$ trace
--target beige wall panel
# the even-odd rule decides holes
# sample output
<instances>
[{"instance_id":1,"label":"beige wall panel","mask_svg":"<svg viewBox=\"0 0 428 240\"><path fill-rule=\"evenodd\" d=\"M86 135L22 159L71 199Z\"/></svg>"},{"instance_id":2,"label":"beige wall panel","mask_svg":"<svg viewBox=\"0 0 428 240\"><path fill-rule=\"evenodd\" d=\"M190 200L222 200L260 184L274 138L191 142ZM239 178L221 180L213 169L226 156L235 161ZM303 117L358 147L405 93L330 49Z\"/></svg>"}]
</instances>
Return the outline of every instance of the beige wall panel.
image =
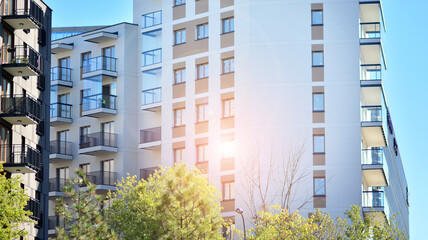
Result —
<instances>
[{"instance_id":1,"label":"beige wall panel","mask_svg":"<svg viewBox=\"0 0 428 240\"><path fill-rule=\"evenodd\" d=\"M209 166L208 162L199 162L195 164L195 167L201 171L201 172L205 174L206 173L208 173L208 164Z\"/></svg>"},{"instance_id":2,"label":"beige wall panel","mask_svg":"<svg viewBox=\"0 0 428 240\"><path fill-rule=\"evenodd\" d=\"M325 128L313 128L313 135L324 135L325 133Z\"/></svg>"},{"instance_id":3,"label":"beige wall panel","mask_svg":"<svg viewBox=\"0 0 428 240\"><path fill-rule=\"evenodd\" d=\"M173 20L178 20L176 19L184 18L186 15L186 4L182 4L184 5L181 5L173 7Z\"/></svg>"},{"instance_id":4,"label":"beige wall panel","mask_svg":"<svg viewBox=\"0 0 428 240\"><path fill-rule=\"evenodd\" d=\"M326 197L314 197L314 202L313 200L314 206L314 208L326 208Z\"/></svg>"},{"instance_id":5,"label":"beige wall panel","mask_svg":"<svg viewBox=\"0 0 428 240\"><path fill-rule=\"evenodd\" d=\"M234 212L235 210L235 200L224 200L226 201L222 201L221 204L222 209L221 212Z\"/></svg>"},{"instance_id":6,"label":"beige wall panel","mask_svg":"<svg viewBox=\"0 0 428 240\"><path fill-rule=\"evenodd\" d=\"M173 109L176 109L185 108L185 103L186 105L185 101L181 101L183 102L179 102L173 103Z\"/></svg>"},{"instance_id":7,"label":"beige wall panel","mask_svg":"<svg viewBox=\"0 0 428 240\"><path fill-rule=\"evenodd\" d=\"M323 26L312 26L312 40L322 40L323 38Z\"/></svg>"},{"instance_id":8,"label":"beige wall panel","mask_svg":"<svg viewBox=\"0 0 428 240\"><path fill-rule=\"evenodd\" d=\"M228 182L235 181L235 175L233 174L229 175L225 175L221 176L221 180L222 184L224 182Z\"/></svg>"},{"instance_id":9,"label":"beige wall panel","mask_svg":"<svg viewBox=\"0 0 428 240\"><path fill-rule=\"evenodd\" d=\"M225 93L221 94L221 100L230 99L234 98L234 92L227 92L229 93Z\"/></svg>"},{"instance_id":10,"label":"beige wall panel","mask_svg":"<svg viewBox=\"0 0 428 240\"><path fill-rule=\"evenodd\" d=\"M204 64L209 62L209 58L210 57L207 56L203 57L195 59L195 65Z\"/></svg>"},{"instance_id":11,"label":"beige wall panel","mask_svg":"<svg viewBox=\"0 0 428 240\"><path fill-rule=\"evenodd\" d=\"M323 10L323 3L312 3L311 6L311 10Z\"/></svg>"},{"instance_id":12,"label":"beige wall panel","mask_svg":"<svg viewBox=\"0 0 428 240\"><path fill-rule=\"evenodd\" d=\"M204 39L193 41L195 40L191 40L184 44L175 45L173 48L173 57L174 59L188 56L205 52L209 51L208 50L209 43L208 38L204 38ZM189 35L187 39L192 39ZM190 30L186 31L189 32L189 31Z\"/></svg>"},{"instance_id":13,"label":"beige wall panel","mask_svg":"<svg viewBox=\"0 0 428 240\"><path fill-rule=\"evenodd\" d=\"M173 127L172 130L172 136L173 138L184 137L185 135L185 126L180 126L176 127Z\"/></svg>"},{"instance_id":14,"label":"beige wall panel","mask_svg":"<svg viewBox=\"0 0 428 240\"><path fill-rule=\"evenodd\" d=\"M195 125L195 134L207 133L209 129L209 127L208 120L207 122L203 122L197 123Z\"/></svg>"},{"instance_id":15,"label":"beige wall panel","mask_svg":"<svg viewBox=\"0 0 428 240\"><path fill-rule=\"evenodd\" d=\"M195 139L195 145L205 144L209 144L207 143L209 142L207 137L203 138L201 138Z\"/></svg>"},{"instance_id":16,"label":"beige wall panel","mask_svg":"<svg viewBox=\"0 0 428 240\"><path fill-rule=\"evenodd\" d=\"M222 34L220 38L221 38L221 48L225 48L227 47L234 46L234 32L229 32L231 33Z\"/></svg>"},{"instance_id":17,"label":"beige wall panel","mask_svg":"<svg viewBox=\"0 0 428 240\"><path fill-rule=\"evenodd\" d=\"M221 161L221 165L220 169L221 171L225 171L234 170L235 168L235 163L234 158L230 158L228 159L222 159Z\"/></svg>"},{"instance_id":18,"label":"beige wall panel","mask_svg":"<svg viewBox=\"0 0 428 240\"><path fill-rule=\"evenodd\" d=\"M228 117L230 118L225 118L221 119L221 127L222 131L224 129L234 128L235 126L235 118L233 117Z\"/></svg>"},{"instance_id":19,"label":"beige wall panel","mask_svg":"<svg viewBox=\"0 0 428 240\"><path fill-rule=\"evenodd\" d=\"M201 97L203 98L199 98L195 99L195 105L203 104L207 104L208 102L208 97Z\"/></svg>"},{"instance_id":20,"label":"beige wall panel","mask_svg":"<svg viewBox=\"0 0 428 240\"><path fill-rule=\"evenodd\" d=\"M316 166L324 166L325 164L325 154L314 154L313 157L313 165Z\"/></svg>"},{"instance_id":21,"label":"beige wall panel","mask_svg":"<svg viewBox=\"0 0 428 240\"><path fill-rule=\"evenodd\" d=\"M324 170L314 170L313 172L313 176L316 177L325 177L326 175L326 171Z\"/></svg>"},{"instance_id":22,"label":"beige wall panel","mask_svg":"<svg viewBox=\"0 0 428 240\"><path fill-rule=\"evenodd\" d=\"M313 112L313 123L324 123L325 121L325 112Z\"/></svg>"},{"instance_id":23,"label":"beige wall panel","mask_svg":"<svg viewBox=\"0 0 428 240\"><path fill-rule=\"evenodd\" d=\"M174 63L173 66L173 70L181 69L186 67L186 62L180 62L178 63Z\"/></svg>"},{"instance_id":24,"label":"beige wall panel","mask_svg":"<svg viewBox=\"0 0 428 240\"><path fill-rule=\"evenodd\" d=\"M177 84L173 85L173 98L178 98L185 97L186 95L186 83L179 83L181 84Z\"/></svg>"},{"instance_id":25,"label":"beige wall panel","mask_svg":"<svg viewBox=\"0 0 428 240\"><path fill-rule=\"evenodd\" d=\"M185 146L185 141L179 141L181 142L176 142L172 143L172 145L173 149L182 148L186 147Z\"/></svg>"},{"instance_id":26,"label":"beige wall panel","mask_svg":"<svg viewBox=\"0 0 428 240\"><path fill-rule=\"evenodd\" d=\"M229 51L221 53L221 59L225 59L234 57L234 51Z\"/></svg>"},{"instance_id":27,"label":"beige wall panel","mask_svg":"<svg viewBox=\"0 0 428 240\"><path fill-rule=\"evenodd\" d=\"M231 11L223 12L221 14L221 19L232 17L234 16L234 12L232 9Z\"/></svg>"},{"instance_id":28,"label":"beige wall panel","mask_svg":"<svg viewBox=\"0 0 428 240\"><path fill-rule=\"evenodd\" d=\"M323 44L312 44L312 51L323 51Z\"/></svg>"},{"instance_id":29,"label":"beige wall panel","mask_svg":"<svg viewBox=\"0 0 428 240\"><path fill-rule=\"evenodd\" d=\"M223 74L220 76L221 88L222 89L233 87L234 87L234 72L231 73Z\"/></svg>"},{"instance_id":30,"label":"beige wall panel","mask_svg":"<svg viewBox=\"0 0 428 240\"><path fill-rule=\"evenodd\" d=\"M195 2L195 14L199 14L201 13L208 12L209 8L209 0L199 0Z\"/></svg>"},{"instance_id":31,"label":"beige wall panel","mask_svg":"<svg viewBox=\"0 0 428 240\"><path fill-rule=\"evenodd\" d=\"M323 93L324 91L324 86L313 86L312 88L312 92L317 93Z\"/></svg>"},{"instance_id":32,"label":"beige wall panel","mask_svg":"<svg viewBox=\"0 0 428 240\"><path fill-rule=\"evenodd\" d=\"M324 67L312 67L312 81L315 82L320 82L324 81Z\"/></svg>"},{"instance_id":33,"label":"beige wall panel","mask_svg":"<svg viewBox=\"0 0 428 240\"><path fill-rule=\"evenodd\" d=\"M209 80L209 78L205 78L201 79L195 80L195 94L198 94L208 92Z\"/></svg>"}]
</instances>

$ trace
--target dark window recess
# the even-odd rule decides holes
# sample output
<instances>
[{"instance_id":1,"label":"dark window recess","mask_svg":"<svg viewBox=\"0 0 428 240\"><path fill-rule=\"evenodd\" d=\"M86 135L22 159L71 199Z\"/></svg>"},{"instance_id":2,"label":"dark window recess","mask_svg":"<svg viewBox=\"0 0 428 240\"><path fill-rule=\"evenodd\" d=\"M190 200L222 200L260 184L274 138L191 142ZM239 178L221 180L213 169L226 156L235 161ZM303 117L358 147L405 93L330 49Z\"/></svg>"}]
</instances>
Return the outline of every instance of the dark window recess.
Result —
<instances>
[{"instance_id":1,"label":"dark window recess","mask_svg":"<svg viewBox=\"0 0 428 240\"><path fill-rule=\"evenodd\" d=\"M42 182L44 177L44 168L42 164L39 171L38 170L35 176L35 179L40 182Z\"/></svg>"},{"instance_id":2,"label":"dark window recess","mask_svg":"<svg viewBox=\"0 0 428 240\"><path fill-rule=\"evenodd\" d=\"M42 229L43 227L43 213L41 210L39 213L39 220L36 221L35 228L38 229Z\"/></svg>"},{"instance_id":3,"label":"dark window recess","mask_svg":"<svg viewBox=\"0 0 428 240\"><path fill-rule=\"evenodd\" d=\"M43 91L45 90L45 77L43 74L38 76L37 87L38 90Z\"/></svg>"},{"instance_id":4,"label":"dark window recess","mask_svg":"<svg viewBox=\"0 0 428 240\"><path fill-rule=\"evenodd\" d=\"M30 33L30 29L23 29L24 33L29 34Z\"/></svg>"},{"instance_id":5,"label":"dark window recess","mask_svg":"<svg viewBox=\"0 0 428 240\"><path fill-rule=\"evenodd\" d=\"M46 39L47 37L45 29L39 29L38 34L38 44L42 46L46 46Z\"/></svg>"},{"instance_id":6,"label":"dark window recess","mask_svg":"<svg viewBox=\"0 0 428 240\"><path fill-rule=\"evenodd\" d=\"M41 120L37 125L36 134L40 136L44 136L44 130L45 132L44 128L44 125L45 121L43 120Z\"/></svg>"}]
</instances>

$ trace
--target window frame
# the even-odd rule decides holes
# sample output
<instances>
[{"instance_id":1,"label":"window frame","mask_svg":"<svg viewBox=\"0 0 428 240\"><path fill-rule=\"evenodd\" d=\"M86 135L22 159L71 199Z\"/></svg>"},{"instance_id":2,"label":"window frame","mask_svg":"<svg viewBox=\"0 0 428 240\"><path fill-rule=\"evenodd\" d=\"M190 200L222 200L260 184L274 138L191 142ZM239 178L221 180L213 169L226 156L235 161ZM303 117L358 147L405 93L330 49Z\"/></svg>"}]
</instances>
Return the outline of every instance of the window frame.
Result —
<instances>
[{"instance_id":1,"label":"window frame","mask_svg":"<svg viewBox=\"0 0 428 240\"><path fill-rule=\"evenodd\" d=\"M173 154L174 156L173 157L174 163L182 163L184 158L185 152L185 147L180 147L182 148L174 148L173 150ZM177 155L177 153L180 153L180 162L178 162Z\"/></svg>"},{"instance_id":2,"label":"window frame","mask_svg":"<svg viewBox=\"0 0 428 240\"><path fill-rule=\"evenodd\" d=\"M202 79L208 78L209 76L209 63L204 63L196 65L196 69L197 73L196 74L197 80ZM203 74L202 78L200 75L200 74L202 68Z\"/></svg>"},{"instance_id":3,"label":"window frame","mask_svg":"<svg viewBox=\"0 0 428 240\"><path fill-rule=\"evenodd\" d=\"M173 8L174 7L184 5L186 4L186 0L174 0Z\"/></svg>"},{"instance_id":4,"label":"window frame","mask_svg":"<svg viewBox=\"0 0 428 240\"><path fill-rule=\"evenodd\" d=\"M174 45L179 45L184 44L186 43L187 37L186 28L182 28L184 29L179 29L174 31ZM179 41L178 43L178 39L180 38L180 43ZM180 36L179 38L178 35L179 33L180 35ZM183 34L184 32L184 36Z\"/></svg>"},{"instance_id":5,"label":"window frame","mask_svg":"<svg viewBox=\"0 0 428 240\"><path fill-rule=\"evenodd\" d=\"M236 195L235 190L235 181L225 181L227 182L222 182L222 200L225 201L235 200ZM226 186L228 186L228 188L226 189Z\"/></svg>"},{"instance_id":6,"label":"window frame","mask_svg":"<svg viewBox=\"0 0 428 240\"><path fill-rule=\"evenodd\" d=\"M313 112L325 112L325 96L324 92L315 92L312 94L313 102L312 100L313 106L312 108ZM322 95L322 109L319 110L315 109L316 104L315 100L317 95Z\"/></svg>"},{"instance_id":7,"label":"window frame","mask_svg":"<svg viewBox=\"0 0 428 240\"><path fill-rule=\"evenodd\" d=\"M325 197L326 195L326 181L325 177L314 177L313 180L313 195L317 197ZM316 181L318 180L324 180L322 181L323 185L323 186L322 190L321 188L317 189L316 186ZM321 190L323 192L319 193L317 193Z\"/></svg>"},{"instance_id":8,"label":"window frame","mask_svg":"<svg viewBox=\"0 0 428 240\"><path fill-rule=\"evenodd\" d=\"M222 27L221 25L222 29L222 34L225 34L234 32L234 16L230 16L232 17L223 18L222 21ZM227 26L228 26L227 28L228 30L226 31L225 25L226 21L228 21Z\"/></svg>"},{"instance_id":9,"label":"window frame","mask_svg":"<svg viewBox=\"0 0 428 240\"><path fill-rule=\"evenodd\" d=\"M182 68L174 70L174 84L178 84L185 83L186 81L186 68ZM177 73L180 72L180 79L181 80L177 81Z\"/></svg>"},{"instance_id":10,"label":"window frame","mask_svg":"<svg viewBox=\"0 0 428 240\"><path fill-rule=\"evenodd\" d=\"M222 62L222 74L232 73L235 72L235 68L234 65L235 65L234 61L234 57L230 57L230 58L223 59ZM224 70L226 69L225 67L227 63L228 67L229 70L228 71Z\"/></svg>"},{"instance_id":11,"label":"window frame","mask_svg":"<svg viewBox=\"0 0 428 240\"><path fill-rule=\"evenodd\" d=\"M196 105L196 121L197 123L206 122L208 121L208 103L204 103ZM199 117L200 117L201 110L203 111L202 116L203 116L201 120ZM202 109L199 108L202 107Z\"/></svg>"},{"instance_id":12,"label":"window frame","mask_svg":"<svg viewBox=\"0 0 428 240\"><path fill-rule=\"evenodd\" d=\"M196 25L195 34L195 40L200 40L205 39L209 37L209 23L206 23L202 24ZM203 35L201 38L199 35L200 31L200 27L202 27Z\"/></svg>"},{"instance_id":13,"label":"window frame","mask_svg":"<svg viewBox=\"0 0 428 240\"><path fill-rule=\"evenodd\" d=\"M228 99L223 99L222 102L222 118L227 118L234 117L235 115L235 100L234 98L230 98ZM226 111L226 105L228 105L228 111Z\"/></svg>"},{"instance_id":14,"label":"window frame","mask_svg":"<svg viewBox=\"0 0 428 240\"><path fill-rule=\"evenodd\" d=\"M324 67L324 51L312 51L312 67ZM322 54L321 59L321 64L314 64L314 56L316 55L313 55L318 53L321 53Z\"/></svg>"},{"instance_id":15,"label":"window frame","mask_svg":"<svg viewBox=\"0 0 428 240\"><path fill-rule=\"evenodd\" d=\"M325 135L313 135L313 154L325 154ZM323 143L322 149L323 147L322 151L316 151L315 140L315 138L319 138L317 137L322 137L323 139L322 143Z\"/></svg>"},{"instance_id":16,"label":"window frame","mask_svg":"<svg viewBox=\"0 0 428 240\"><path fill-rule=\"evenodd\" d=\"M183 126L185 125L184 120L185 108L176 108L178 109L174 109L174 127L178 127ZM180 119L179 120L179 121L176 120Z\"/></svg>"},{"instance_id":17,"label":"window frame","mask_svg":"<svg viewBox=\"0 0 428 240\"><path fill-rule=\"evenodd\" d=\"M321 9L315 9L311 11L311 26L323 26L324 19L322 18L324 17L323 10ZM321 23L314 23L314 13L316 13L319 12L321 13Z\"/></svg>"},{"instance_id":18,"label":"window frame","mask_svg":"<svg viewBox=\"0 0 428 240\"><path fill-rule=\"evenodd\" d=\"M142 15L142 20L141 26L142 24L142 29L151 27L159 25L163 24L162 23L162 10L157 10L159 11L156 11L148 13ZM146 18L152 18L153 20L153 25L147 24L147 22ZM157 24L156 21L156 16L154 16L158 14L160 16L159 20L160 20Z\"/></svg>"},{"instance_id":19,"label":"window frame","mask_svg":"<svg viewBox=\"0 0 428 240\"><path fill-rule=\"evenodd\" d=\"M207 155L208 148L208 144L199 144L197 145L196 146L196 161L197 163L201 163L208 162L207 156L208 154ZM203 159L198 158L200 157L200 152L203 151Z\"/></svg>"}]
</instances>

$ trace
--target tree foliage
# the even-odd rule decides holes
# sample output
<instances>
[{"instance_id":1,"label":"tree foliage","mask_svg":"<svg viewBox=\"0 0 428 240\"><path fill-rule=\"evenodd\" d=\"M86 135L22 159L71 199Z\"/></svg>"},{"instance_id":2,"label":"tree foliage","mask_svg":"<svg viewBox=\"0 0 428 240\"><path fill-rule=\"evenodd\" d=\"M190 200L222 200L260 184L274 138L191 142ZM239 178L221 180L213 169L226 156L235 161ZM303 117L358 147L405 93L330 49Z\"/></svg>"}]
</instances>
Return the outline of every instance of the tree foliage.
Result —
<instances>
[{"instance_id":1,"label":"tree foliage","mask_svg":"<svg viewBox=\"0 0 428 240\"><path fill-rule=\"evenodd\" d=\"M27 234L22 225L22 224L26 223L31 224L35 223L28 217L31 215L31 212L25 210L25 206L27 205L28 197L20 185L22 181L20 175L12 178L7 178L5 173L3 169L3 166L0 162L0 231L0 239L13 239L26 236Z\"/></svg>"},{"instance_id":2,"label":"tree foliage","mask_svg":"<svg viewBox=\"0 0 428 240\"><path fill-rule=\"evenodd\" d=\"M67 181L66 185L63 190L64 193L71 198L71 203L67 203L67 197L57 199L56 213L63 218L67 229L63 227L57 227L57 239L61 240L94 239L92 240L117 239L117 237L111 229L109 229L100 210L100 207L103 203L104 197L96 194L96 185L90 182L81 169L77 169L75 172L77 177Z\"/></svg>"},{"instance_id":3,"label":"tree foliage","mask_svg":"<svg viewBox=\"0 0 428 240\"><path fill-rule=\"evenodd\" d=\"M110 193L111 205L107 212L108 221L111 227L118 233L120 237L126 240L143 239L216 239L220 238L221 221L219 199L220 201L220 194L217 189L209 184L207 179L197 170L190 170L182 163L170 168L162 168L157 171L146 180L137 181L135 176L131 177L129 176L118 183L117 192Z\"/></svg>"},{"instance_id":4,"label":"tree foliage","mask_svg":"<svg viewBox=\"0 0 428 240\"><path fill-rule=\"evenodd\" d=\"M309 240L328 239L348 239L352 240L371 239L383 239L387 240L400 239L406 239L405 234L399 230L396 223L393 218L388 222L382 214L378 212L372 212L367 216L363 218L361 215L361 208L353 204L350 210L346 211L344 219L339 218L332 219L329 214L318 210L307 218L302 217L297 211L293 213L289 213L287 209L284 209L279 206L273 206L267 211L259 211L259 217L255 221L255 227L248 231L248 239L305 239Z\"/></svg>"}]
</instances>

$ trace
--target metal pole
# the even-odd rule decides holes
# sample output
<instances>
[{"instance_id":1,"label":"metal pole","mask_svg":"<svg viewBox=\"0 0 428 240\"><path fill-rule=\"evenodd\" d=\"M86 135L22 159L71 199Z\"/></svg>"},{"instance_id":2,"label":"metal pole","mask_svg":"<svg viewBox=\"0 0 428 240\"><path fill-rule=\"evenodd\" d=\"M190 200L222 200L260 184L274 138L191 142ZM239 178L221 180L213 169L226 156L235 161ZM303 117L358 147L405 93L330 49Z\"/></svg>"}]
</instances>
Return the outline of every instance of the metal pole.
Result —
<instances>
[{"instance_id":1,"label":"metal pole","mask_svg":"<svg viewBox=\"0 0 428 240\"><path fill-rule=\"evenodd\" d=\"M244 233L244 240L246 240L246 229L245 222L242 212L241 215L243 221Z\"/></svg>"}]
</instances>

